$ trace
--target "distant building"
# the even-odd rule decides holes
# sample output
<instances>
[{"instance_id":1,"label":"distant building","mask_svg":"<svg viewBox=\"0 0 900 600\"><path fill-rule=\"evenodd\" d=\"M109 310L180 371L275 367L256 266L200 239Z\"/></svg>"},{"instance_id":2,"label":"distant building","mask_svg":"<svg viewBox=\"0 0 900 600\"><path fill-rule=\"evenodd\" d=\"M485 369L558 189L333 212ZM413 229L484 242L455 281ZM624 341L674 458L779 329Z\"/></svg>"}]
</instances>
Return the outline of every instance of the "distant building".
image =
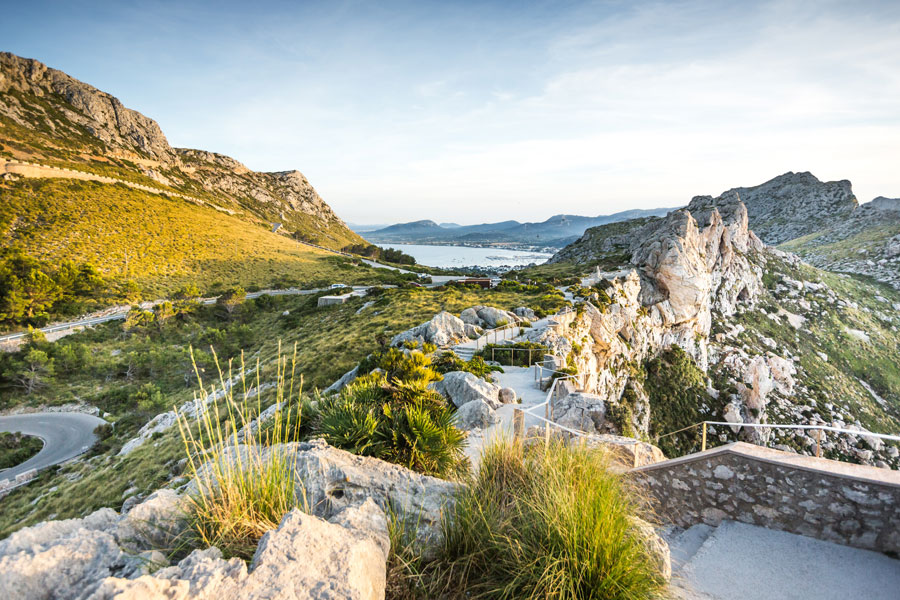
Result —
<instances>
[{"instance_id":1,"label":"distant building","mask_svg":"<svg viewBox=\"0 0 900 600\"><path fill-rule=\"evenodd\" d=\"M459 283L470 285L478 285L483 288L487 289L492 287L492 280L489 278L465 278L467 279L460 280Z\"/></svg>"}]
</instances>

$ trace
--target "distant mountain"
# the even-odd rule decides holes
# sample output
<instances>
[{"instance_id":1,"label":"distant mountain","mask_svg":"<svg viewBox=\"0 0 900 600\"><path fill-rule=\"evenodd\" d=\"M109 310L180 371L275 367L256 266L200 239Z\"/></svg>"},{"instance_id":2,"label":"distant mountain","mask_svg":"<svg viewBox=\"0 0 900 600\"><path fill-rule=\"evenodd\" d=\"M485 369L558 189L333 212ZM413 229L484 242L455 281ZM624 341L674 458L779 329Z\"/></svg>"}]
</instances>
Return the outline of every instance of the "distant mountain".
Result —
<instances>
[{"instance_id":1,"label":"distant mountain","mask_svg":"<svg viewBox=\"0 0 900 600\"><path fill-rule=\"evenodd\" d=\"M347 226L354 232L359 234L378 230L388 226L388 223L376 224L362 224L346 222Z\"/></svg>"},{"instance_id":2,"label":"distant mountain","mask_svg":"<svg viewBox=\"0 0 900 600\"><path fill-rule=\"evenodd\" d=\"M459 225L451 223L439 224L429 220L398 224L366 232L366 238L375 243L448 243L471 244L511 244L538 245L560 248L576 240L590 227L636 218L651 216L663 216L671 210L667 208L646 210L634 209L613 214L590 217L574 215L555 215L542 222L521 222L510 220L501 222L470 225Z\"/></svg>"}]
</instances>

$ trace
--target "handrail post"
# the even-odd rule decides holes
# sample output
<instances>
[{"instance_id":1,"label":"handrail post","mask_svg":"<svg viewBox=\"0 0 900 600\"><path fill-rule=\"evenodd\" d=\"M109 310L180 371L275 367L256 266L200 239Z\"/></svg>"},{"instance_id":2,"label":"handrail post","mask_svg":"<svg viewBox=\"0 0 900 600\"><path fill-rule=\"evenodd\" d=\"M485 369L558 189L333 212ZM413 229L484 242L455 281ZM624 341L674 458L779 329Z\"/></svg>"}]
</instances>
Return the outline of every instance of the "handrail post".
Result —
<instances>
[{"instance_id":1,"label":"handrail post","mask_svg":"<svg viewBox=\"0 0 900 600\"><path fill-rule=\"evenodd\" d=\"M706 450L707 440L707 423L704 421L702 424L702 440L701 451L705 451Z\"/></svg>"},{"instance_id":2,"label":"handrail post","mask_svg":"<svg viewBox=\"0 0 900 600\"><path fill-rule=\"evenodd\" d=\"M822 442L822 438L823 430L818 428L817 433L816 456L817 458L821 457Z\"/></svg>"}]
</instances>

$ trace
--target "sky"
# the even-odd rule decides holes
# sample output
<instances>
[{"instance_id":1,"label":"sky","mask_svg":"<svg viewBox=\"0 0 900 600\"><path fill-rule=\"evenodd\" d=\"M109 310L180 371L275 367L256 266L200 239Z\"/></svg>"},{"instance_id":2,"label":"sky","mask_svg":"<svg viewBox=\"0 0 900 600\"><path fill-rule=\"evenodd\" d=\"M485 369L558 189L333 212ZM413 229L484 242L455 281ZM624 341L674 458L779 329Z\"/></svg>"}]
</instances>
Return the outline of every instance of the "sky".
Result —
<instances>
[{"instance_id":1,"label":"sky","mask_svg":"<svg viewBox=\"0 0 900 600\"><path fill-rule=\"evenodd\" d=\"M364 224L431 219L465 224L510 219L535 222L557 214L603 215L628 209L685 205L693 195L716 195L731 187L756 185L788 171L810 171L822 180L850 179L861 203L880 195L900 198L900 1L659 2L625 1L587 2L265 2L52 2L32 0L5 5L0 23L0 49L37 59L120 98L126 105L158 121L172 145L227 153L256 171L300 170L345 221Z\"/></svg>"}]
</instances>

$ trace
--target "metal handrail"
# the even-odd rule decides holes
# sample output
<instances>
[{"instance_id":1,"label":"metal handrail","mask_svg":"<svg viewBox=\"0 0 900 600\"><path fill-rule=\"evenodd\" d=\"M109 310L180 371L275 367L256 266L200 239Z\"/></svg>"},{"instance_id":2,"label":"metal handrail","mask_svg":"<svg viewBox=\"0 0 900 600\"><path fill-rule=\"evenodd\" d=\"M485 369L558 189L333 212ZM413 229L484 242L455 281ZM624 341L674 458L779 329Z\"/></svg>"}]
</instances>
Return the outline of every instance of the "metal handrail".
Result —
<instances>
[{"instance_id":1,"label":"metal handrail","mask_svg":"<svg viewBox=\"0 0 900 600\"><path fill-rule=\"evenodd\" d=\"M854 430L824 425L775 424L765 423L740 423L709 421L702 421L672 432L656 437L657 441L663 438L698 427L702 427L701 452L706 450L707 442L707 429L709 425L733 427L745 427L766 429L813 430L820 432L817 436L816 453L817 457L821 456L821 448L822 444L821 433L830 432L866 437L873 437L886 440L900 442L900 435L882 434L873 432Z\"/></svg>"}]
</instances>

